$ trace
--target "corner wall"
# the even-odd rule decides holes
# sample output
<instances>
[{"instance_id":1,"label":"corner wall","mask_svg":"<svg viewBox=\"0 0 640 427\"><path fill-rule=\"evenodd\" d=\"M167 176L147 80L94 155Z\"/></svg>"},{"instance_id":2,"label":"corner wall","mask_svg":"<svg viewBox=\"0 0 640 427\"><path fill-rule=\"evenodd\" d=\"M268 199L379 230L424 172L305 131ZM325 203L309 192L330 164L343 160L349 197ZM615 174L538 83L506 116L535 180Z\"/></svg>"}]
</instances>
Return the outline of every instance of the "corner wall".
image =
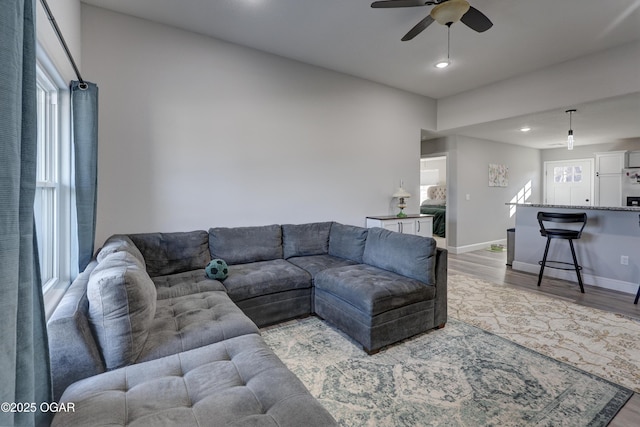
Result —
<instances>
[{"instance_id":1,"label":"corner wall","mask_svg":"<svg viewBox=\"0 0 640 427\"><path fill-rule=\"evenodd\" d=\"M447 246L453 253L459 253L482 249L493 243L505 243L507 229L515 226L515 216L511 216L510 207L504 204L511 201L529 182L531 186L531 194L527 202L538 203L542 195L541 173L542 167L540 150L492 141L456 135L422 142L422 154L448 152ZM508 167L508 187L488 187L488 172L489 164L500 164Z\"/></svg>"},{"instance_id":2,"label":"corner wall","mask_svg":"<svg viewBox=\"0 0 640 427\"><path fill-rule=\"evenodd\" d=\"M96 244L100 245L111 233L193 230L217 226L237 226L333 220L363 226L367 215L391 214L396 209L391 196L402 178L409 193L419 193L420 129L435 129L436 115L435 100L181 30L89 6L82 5L83 65L87 75L100 86L98 208ZM418 198L411 198L407 212L418 212Z\"/></svg>"}]
</instances>

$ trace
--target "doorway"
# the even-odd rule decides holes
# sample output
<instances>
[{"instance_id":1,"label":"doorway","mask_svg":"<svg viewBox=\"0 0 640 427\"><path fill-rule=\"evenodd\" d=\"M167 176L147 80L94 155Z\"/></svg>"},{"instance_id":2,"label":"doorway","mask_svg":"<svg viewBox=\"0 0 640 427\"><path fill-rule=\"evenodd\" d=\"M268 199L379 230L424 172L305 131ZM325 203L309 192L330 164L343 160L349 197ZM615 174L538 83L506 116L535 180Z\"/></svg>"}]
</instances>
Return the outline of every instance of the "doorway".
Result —
<instances>
[{"instance_id":1,"label":"doorway","mask_svg":"<svg viewBox=\"0 0 640 427\"><path fill-rule=\"evenodd\" d=\"M446 212L448 191L447 184L447 158L446 154L440 154L427 157L420 158L420 213L425 214L433 215L433 237L436 241L438 247L447 248L446 232L447 224L447 216Z\"/></svg>"},{"instance_id":2,"label":"doorway","mask_svg":"<svg viewBox=\"0 0 640 427\"><path fill-rule=\"evenodd\" d=\"M568 160L544 162L545 185L544 188L544 199L546 204L554 205L575 206L592 206L594 198L593 179L593 173L594 163L593 159L576 159L574 160Z\"/></svg>"}]
</instances>

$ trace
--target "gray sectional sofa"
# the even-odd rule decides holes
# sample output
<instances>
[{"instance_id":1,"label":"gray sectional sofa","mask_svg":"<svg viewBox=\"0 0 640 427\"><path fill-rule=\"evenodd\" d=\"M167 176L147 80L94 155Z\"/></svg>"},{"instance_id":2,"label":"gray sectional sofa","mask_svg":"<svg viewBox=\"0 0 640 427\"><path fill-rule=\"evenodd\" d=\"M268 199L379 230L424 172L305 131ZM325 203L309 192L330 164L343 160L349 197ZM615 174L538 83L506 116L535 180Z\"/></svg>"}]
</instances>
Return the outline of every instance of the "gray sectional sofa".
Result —
<instances>
[{"instance_id":1,"label":"gray sectional sofa","mask_svg":"<svg viewBox=\"0 0 640 427\"><path fill-rule=\"evenodd\" d=\"M368 353L430 329L444 326L447 318L447 251L436 248L434 239L396 233L379 228L368 229L331 222L309 224L227 228L212 228L207 231L115 235L109 238L83 273L75 280L48 322L51 360L55 400L75 403L75 412L57 413L53 426L90 425L185 425L326 426L337 425L329 413L314 399L294 374L287 369L260 337L259 327L314 313L354 338ZM214 258L224 259L229 267L229 275L223 282L206 278L204 267Z\"/></svg>"}]
</instances>

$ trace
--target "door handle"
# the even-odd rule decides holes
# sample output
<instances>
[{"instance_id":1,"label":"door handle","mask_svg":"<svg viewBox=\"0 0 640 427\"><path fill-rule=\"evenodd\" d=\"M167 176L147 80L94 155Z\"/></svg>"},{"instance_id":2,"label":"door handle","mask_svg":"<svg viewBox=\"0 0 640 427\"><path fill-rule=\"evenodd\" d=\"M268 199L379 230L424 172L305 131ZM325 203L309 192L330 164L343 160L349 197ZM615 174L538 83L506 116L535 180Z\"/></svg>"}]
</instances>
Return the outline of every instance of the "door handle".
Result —
<instances>
[{"instance_id":1,"label":"door handle","mask_svg":"<svg viewBox=\"0 0 640 427\"><path fill-rule=\"evenodd\" d=\"M421 225L421 221L418 220L417 223L417 232L420 232Z\"/></svg>"}]
</instances>

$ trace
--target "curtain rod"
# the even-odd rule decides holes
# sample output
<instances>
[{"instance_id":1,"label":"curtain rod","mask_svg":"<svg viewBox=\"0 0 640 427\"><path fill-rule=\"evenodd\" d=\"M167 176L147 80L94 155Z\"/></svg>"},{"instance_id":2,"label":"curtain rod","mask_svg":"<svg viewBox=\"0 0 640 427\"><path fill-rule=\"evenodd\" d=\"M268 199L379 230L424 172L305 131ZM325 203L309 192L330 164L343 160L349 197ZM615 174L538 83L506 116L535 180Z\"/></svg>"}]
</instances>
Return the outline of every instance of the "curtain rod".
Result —
<instances>
[{"instance_id":1,"label":"curtain rod","mask_svg":"<svg viewBox=\"0 0 640 427\"><path fill-rule=\"evenodd\" d=\"M73 57L52 13L46 0L40 0L40 1L55 32L69 60L80 83L79 87L84 90L88 88L88 85L84 81L81 76L80 72L75 62Z\"/></svg>"}]
</instances>

